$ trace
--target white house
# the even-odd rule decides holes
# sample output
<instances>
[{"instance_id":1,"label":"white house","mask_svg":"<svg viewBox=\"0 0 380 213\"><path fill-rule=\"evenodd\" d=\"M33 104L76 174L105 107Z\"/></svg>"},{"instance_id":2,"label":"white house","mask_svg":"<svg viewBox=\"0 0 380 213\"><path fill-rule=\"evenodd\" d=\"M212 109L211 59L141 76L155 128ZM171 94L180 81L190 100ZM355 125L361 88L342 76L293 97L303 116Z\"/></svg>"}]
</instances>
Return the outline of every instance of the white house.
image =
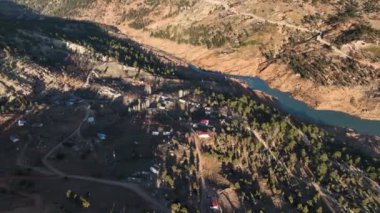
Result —
<instances>
[{"instance_id":1,"label":"white house","mask_svg":"<svg viewBox=\"0 0 380 213\"><path fill-rule=\"evenodd\" d=\"M91 116L92 117L90 117L87 119L88 123L93 124L95 123L95 118Z\"/></svg>"},{"instance_id":2,"label":"white house","mask_svg":"<svg viewBox=\"0 0 380 213\"><path fill-rule=\"evenodd\" d=\"M150 171L155 174L159 174L159 173L158 169L154 167L150 167Z\"/></svg>"},{"instance_id":3,"label":"white house","mask_svg":"<svg viewBox=\"0 0 380 213\"><path fill-rule=\"evenodd\" d=\"M17 123L19 127L25 126L27 122L25 120L21 119L20 120L19 119Z\"/></svg>"}]
</instances>

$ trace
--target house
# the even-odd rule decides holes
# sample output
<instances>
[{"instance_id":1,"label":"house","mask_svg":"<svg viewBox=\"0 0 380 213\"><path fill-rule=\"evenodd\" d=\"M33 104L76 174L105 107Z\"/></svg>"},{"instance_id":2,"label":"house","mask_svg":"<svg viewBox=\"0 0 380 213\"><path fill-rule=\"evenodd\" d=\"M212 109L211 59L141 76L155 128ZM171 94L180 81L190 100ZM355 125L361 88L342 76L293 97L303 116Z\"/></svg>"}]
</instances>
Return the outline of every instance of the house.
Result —
<instances>
[{"instance_id":1,"label":"house","mask_svg":"<svg viewBox=\"0 0 380 213\"><path fill-rule=\"evenodd\" d=\"M162 103L160 103L158 107L159 109L164 110L166 109L166 104Z\"/></svg>"},{"instance_id":2,"label":"house","mask_svg":"<svg viewBox=\"0 0 380 213\"><path fill-rule=\"evenodd\" d=\"M209 124L209 120L205 119L204 119L200 121L200 123L206 126L210 125Z\"/></svg>"},{"instance_id":3,"label":"house","mask_svg":"<svg viewBox=\"0 0 380 213\"><path fill-rule=\"evenodd\" d=\"M35 127L39 128L43 127L43 123L35 123L31 125L33 126L31 127Z\"/></svg>"},{"instance_id":4,"label":"house","mask_svg":"<svg viewBox=\"0 0 380 213\"><path fill-rule=\"evenodd\" d=\"M88 123L93 124L95 123L95 118L91 116L92 117L90 117L87 119Z\"/></svg>"},{"instance_id":5,"label":"house","mask_svg":"<svg viewBox=\"0 0 380 213\"><path fill-rule=\"evenodd\" d=\"M204 107L205 111L211 111L213 109L211 107L207 106L208 107Z\"/></svg>"},{"instance_id":6,"label":"house","mask_svg":"<svg viewBox=\"0 0 380 213\"><path fill-rule=\"evenodd\" d=\"M107 139L107 135L103 133L97 133L97 135L98 139L103 141Z\"/></svg>"},{"instance_id":7,"label":"house","mask_svg":"<svg viewBox=\"0 0 380 213\"><path fill-rule=\"evenodd\" d=\"M210 107L204 107L205 113L206 115L210 115L212 111L212 108Z\"/></svg>"},{"instance_id":8,"label":"house","mask_svg":"<svg viewBox=\"0 0 380 213\"><path fill-rule=\"evenodd\" d=\"M20 120L19 119L17 123L19 127L25 126L27 122L25 120L21 119Z\"/></svg>"},{"instance_id":9,"label":"house","mask_svg":"<svg viewBox=\"0 0 380 213\"><path fill-rule=\"evenodd\" d=\"M165 96L160 96L160 99L165 101L169 99L169 97Z\"/></svg>"},{"instance_id":10,"label":"house","mask_svg":"<svg viewBox=\"0 0 380 213\"><path fill-rule=\"evenodd\" d=\"M189 102L189 104L194 106L198 108L200 107L200 104L199 103Z\"/></svg>"},{"instance_id":11,"label":"house","mask_svg":"<svg viewBox=\"0 0 380 213\"><path fill-rule=\"evenodd\" d=\"M11 135L10 138L11 142L16 143L20 141L19 137L16 135Z\"/></svg>"},{"instance_id":12,"label":"house","mask_svg":"<svg viewBox=\"0 0 380 213\"><path fill-rule=\"evenodd\" d=\"M170 127L164 127L166 128L162 128L161 131L159 128L159 131L163 132L164 137L165 136L169 136L172 135L173 131L174 130Z\"/></svg>"},{"instance_id":13,"label":"house","mask_svg":"<svg viewBox=\"0 0 380 213\"><path fill-rule=\"evenodd\" d=\"M207 139L211 137L210 136L208 132L198 132L198 137L203 139Z\"/></svg>"},{"instance_id":14,"label":"house","mask_svg":"<svg viewBox=\"0 0 380 213\"><path fill-rule=\"evenodd\" d=\"M170 131L164 131L163 134L165 136L170 136L172 132Z\"/></svg>"},{"instance_id":15,"label":"house","mask_svg":"<svg viewBox=\"0 0 380 213\"><path fill-rule=\"evenodd\" d=\"M211 198L210 209L217 210L219 210L219 206L218 201L216 198Z\"/></svg>"},{"instance_id":16,"label":"house","mask_svg":"<svg viewBox=\"0 0 380 213\"><path fill-rule=\"evenodd\" d=\"M159 174L158 168L156 166L152 166L151 168L150 166L150 171L155 174Z\"/></svg>"},{"instance_id":17,"label":"house","mask_svg":"<svg viewBox=\"0 0 380 213\"><path fill-rule=\"evenodd\" d=\"M67 101L66 104L68 106L73 106L74 104L74 102L72 101Z\"/></svg>"}]
</instances>

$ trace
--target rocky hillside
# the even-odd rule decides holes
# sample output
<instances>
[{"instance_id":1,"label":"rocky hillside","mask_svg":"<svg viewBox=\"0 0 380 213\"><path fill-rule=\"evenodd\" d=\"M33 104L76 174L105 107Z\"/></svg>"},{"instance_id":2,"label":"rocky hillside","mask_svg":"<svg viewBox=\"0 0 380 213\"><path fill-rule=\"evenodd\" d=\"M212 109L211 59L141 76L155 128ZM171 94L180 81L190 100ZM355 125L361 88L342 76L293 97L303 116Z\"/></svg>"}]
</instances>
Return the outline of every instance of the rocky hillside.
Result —
<instances>
[{"instance_id":1,"label":"rocky hillside","mask_svg":"<svg viewBox=\"0 0 380 213\"><path fill-rule=\"evenodd\" d=\"M17 0L17 2L25 4L46 14L72 17L114 25L124 33L144 43L164 50L189 61L203 68L236 74L260 76L273 87L292 93L294 97L301 100L318 109L329 109L341 111L371 119L379 119L380 112L379 99L380 92L379 79L379 39L380 32L379 2L374 0L301 1L277 1L199 0L84 0L78 1L58 0L53 4L43 0Z\"/></svg>"},{"instance_id":2,"label":"rocky hillside","mask_svg":"<svg viewBox=\"0 0 380 213\"><path fill-rule=\"evenodd\" d=\"M169 77L175 75L173 66L145 50L136 43L120 36L115 29L105 26L85 22L71 21L59 18L39 16L28 9L5 2L1 2L0 25L0 58L1 62L0 71L0 95L2 103L1 109L3 113L18 111L22 111L35 100L57 92L64 92L85 87L90 91L100 94L107 90L107 86L99 85L87 87L88 82L94 70L110 62L118 64L128 70L139 69L145 70L149 76L157 75Z\"/></svg>"}]
</instances>

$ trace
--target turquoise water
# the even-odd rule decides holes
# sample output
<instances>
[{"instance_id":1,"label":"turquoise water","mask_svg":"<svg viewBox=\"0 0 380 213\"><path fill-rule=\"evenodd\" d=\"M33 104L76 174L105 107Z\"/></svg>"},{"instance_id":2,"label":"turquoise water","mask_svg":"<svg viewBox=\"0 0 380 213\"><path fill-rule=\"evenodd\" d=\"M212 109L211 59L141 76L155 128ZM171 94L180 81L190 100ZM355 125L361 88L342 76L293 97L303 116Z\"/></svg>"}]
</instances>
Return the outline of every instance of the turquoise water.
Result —
<instances>
[{"instance_id":1,"label":"turquoise water","mask_svg":"<svg viewBox=\"0 0 380 213\"><path fill-rule=\"evenodd\" d=\"M367 120L363 119L340 112L328 110L316 110L310 107L304 103L300 101L293 99L290 94L275 89L271 89L266 83L266 82L256 77L237 77L240 79L245 81L252 89L261 91L266 93L277 98L281 108L286 112L302 120L320 124L349 128L354 130L360 133L370 135L380 135L380 121L376 120Z\"/></svg>"},{"instance_id":2,"label":"turquoise water","mask_svg":"<svg viewBox=\"0 0 380 213\"><path fill-rule=\"evenodd\" d=\"M303 102L296 100L288 93L282 92L278 90L270 88L266 83L266 82L256 77L252 77L232 76L238 78L244 81L248 84L250 88L261 91L274 97L278 100L279 103L282 110L286 112L300 120L314 123L318 124L341 127L348 128L352 129L359 133L367 135L380 135L380 120L367 120L363 119L340 112L328 110L317 110L310 107ZM224 76L220 73L210 72L204 71L195 66L190 64L189 67L193 70L199 72L203 72L215 76Z\"/></svg>"}]
</instances>

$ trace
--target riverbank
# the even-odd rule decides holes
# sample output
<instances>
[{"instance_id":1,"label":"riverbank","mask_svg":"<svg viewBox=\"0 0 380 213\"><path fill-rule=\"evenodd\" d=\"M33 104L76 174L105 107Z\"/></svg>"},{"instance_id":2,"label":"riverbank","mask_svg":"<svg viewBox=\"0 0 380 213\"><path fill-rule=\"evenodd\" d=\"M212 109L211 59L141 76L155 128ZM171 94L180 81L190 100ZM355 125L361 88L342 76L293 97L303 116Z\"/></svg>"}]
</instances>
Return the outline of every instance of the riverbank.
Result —
<instances>
[{"instance_id":1,"label":"riverbank","mask_svg":"<svg viewBox=\"0 0 380 213\"><path fill-rule=\"evenodd\" d=\"M128 35L144 44L147 44L157 48L162 49L169 53L179 57L203 69L210 70L217 70L225 74L252 77L258 77L264 80L272 88L292 94L293 98L301 101L318 110L331 110L344 112L365 119L380 120L380 103L370 99L365 96L366 88L362 86L356 86L351 88L345 87L328 86L328 87L317 85L310 81L299 77L293 73L284 66L276 65L272 65L262 72L258 72L256 69L260 63L264 60L258 56L254 56L246 52L227 54L221 54L217 52L220 50L211 50L201 47L195 47L190 45L178 44L174 42L150 37L146 33L132 29L127 26L119 26L120 31Z\"/></svg>"},{"instance_id":2,"label":"riverbank","mask_svg":"<svg viewBox=\"0 0 380 213\"><path fill-rule=\"evenodd\" d=\"M344 128L349 130L352 129L361 134L366 135L380 135L380 120L367 120L337 111L325 110L317 110L300 101L296 100L288 93L282 92L279 90L274 89L267 85L266 82L261 79L256 77L232 76L225 75L221 73L205 71L189 63L189 68L195 72L202 73L211 76L224 78L226 76L238 83L245 88L247 88L264 93L276 100L277 104L277 108L281 109L284 113L292 115L301 121L315 123L321 125L334 126Z\"/></svg>"},{"instance_id":3,"label":"riverbank","mask_svg":"<svg viewBox=\"0 0 380 213\"><path fill-rule=\"evenodd\" d=\"M247 77L236 75L229 75L222 72L209 71L205 71L192 64L187 64L187 61L183 59L154 46L148 45L139 40L135 40L141 45L158 55L179 64L184 67L188 66L191 70L200 74L198 77L194 73L190 73L189 76L197 78L201 78L205 76L215 78L225 79L227 77L249 90L261 91L261 93L255 93L268 104L282 110L285 114L289 114L302 121L322 125L333 126L342 128L342 131L348 132L352 129L363 135L380 135L380 121L365 119L341 112L329 110L321 110L312 108L308 104L293 98L291 94L286 92L283 92L272 87L263 80L257 77ZM117 36L124 36L122 33Z\"/></svg>"}]
</instances>

